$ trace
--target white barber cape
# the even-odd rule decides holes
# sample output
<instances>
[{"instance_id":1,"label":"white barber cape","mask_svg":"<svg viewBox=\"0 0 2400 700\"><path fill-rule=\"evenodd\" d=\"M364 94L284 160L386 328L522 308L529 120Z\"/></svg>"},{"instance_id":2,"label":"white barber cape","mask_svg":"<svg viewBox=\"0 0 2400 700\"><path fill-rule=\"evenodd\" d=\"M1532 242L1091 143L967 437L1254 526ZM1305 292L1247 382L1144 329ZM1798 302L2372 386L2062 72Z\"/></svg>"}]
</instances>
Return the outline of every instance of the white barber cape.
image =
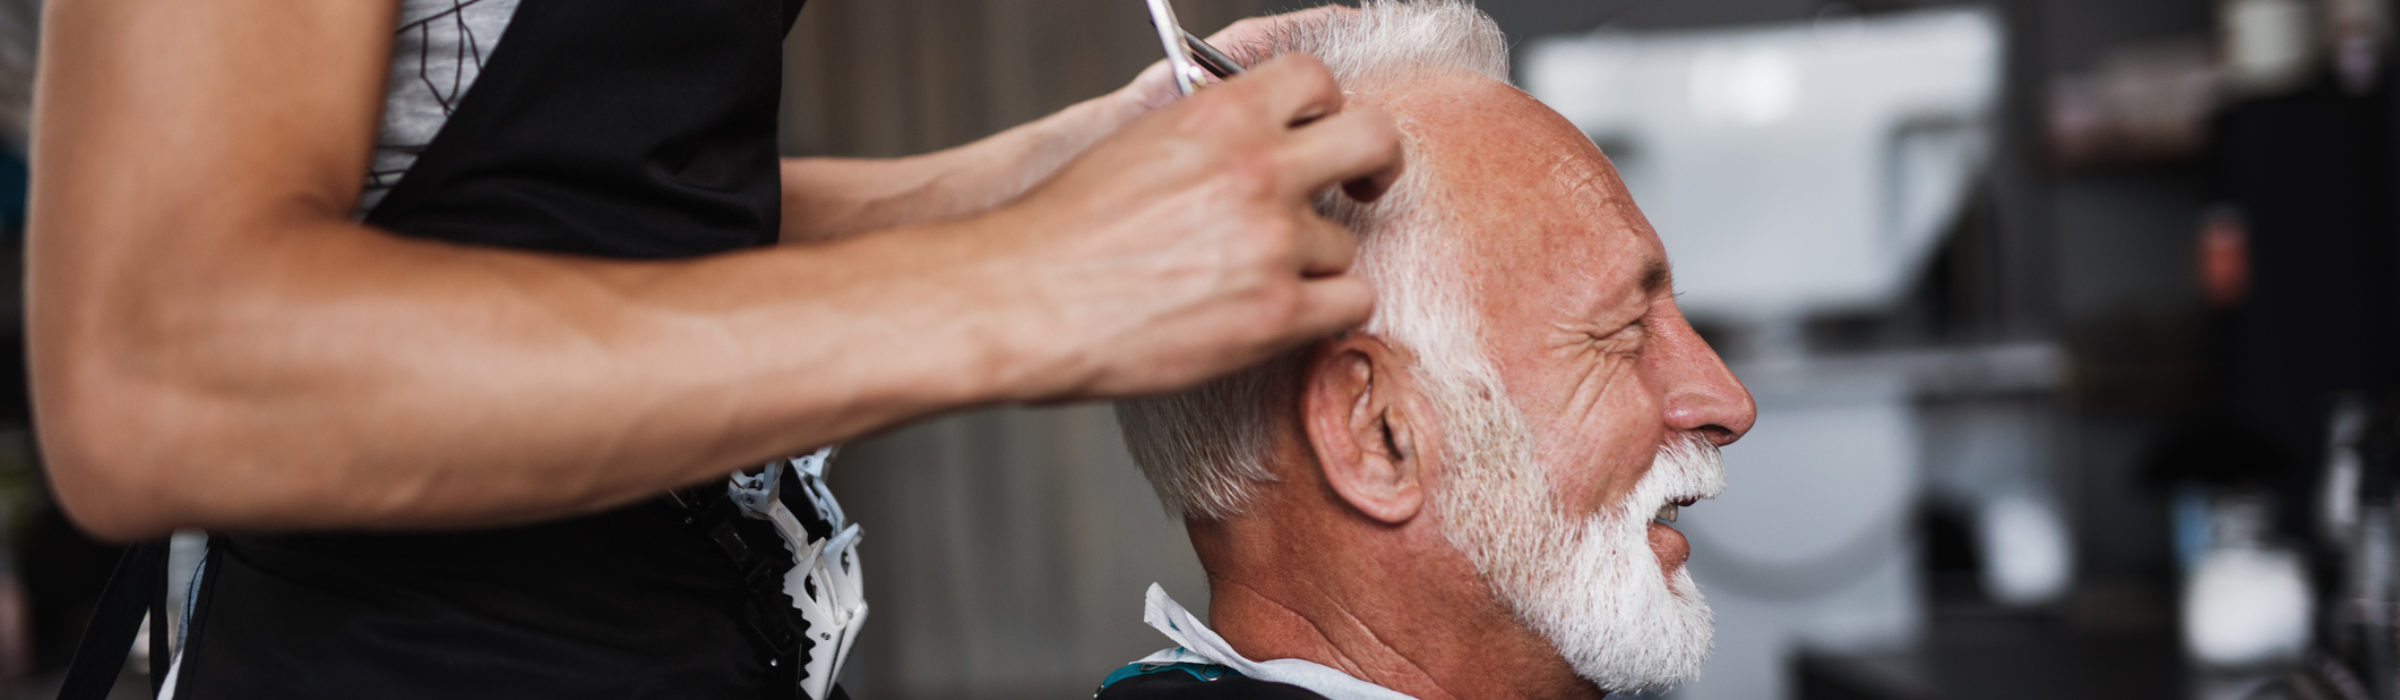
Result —
<instances>
[{"instance_id":1,"label":"white barber cape","mask_svg":"<svg viewBox=\"0 0 2400 700\"><path fill-rule=\"evenodd\" d=\"M1252 660L1235 651L1232 646L1195 616L1168 596L1159 585L1153 583L1147 590L1143 620L1180 646L1156 652L1133 663L1147 665L1161 665L1183 663L1220 665L1251 678L1297 686L1324 696L1330 700L1415 700L1410 696L1363 681L1330 667L1299 659Z\"/></svg>"}]
</instances>

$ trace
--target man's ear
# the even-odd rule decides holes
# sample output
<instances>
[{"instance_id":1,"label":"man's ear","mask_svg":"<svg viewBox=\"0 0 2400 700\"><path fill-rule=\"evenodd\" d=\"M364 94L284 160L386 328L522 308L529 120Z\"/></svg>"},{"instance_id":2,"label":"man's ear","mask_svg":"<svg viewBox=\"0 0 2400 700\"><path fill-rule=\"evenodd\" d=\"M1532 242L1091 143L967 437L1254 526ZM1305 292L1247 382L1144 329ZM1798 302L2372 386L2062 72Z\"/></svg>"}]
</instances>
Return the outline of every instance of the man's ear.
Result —
<instances>
[{"instance_id":1,"label":"man's ear","mask_svg":"<svg viewBox=\"0 0 2400 700\"><path fill-rule=\"evenodd\" d=\"M1354 332L1318 345L1305 370L1300 404L1302 423L1322 476L1334 492L1354 509L1376 521L1394 525L1407 522L1422 512L1426 491L1426 471L1418 443L1417 417L1409 411L1415 403L1401 399L1414 387L1401 380L1400 356L1381 340Z\"/></svg>"}]
</instances>

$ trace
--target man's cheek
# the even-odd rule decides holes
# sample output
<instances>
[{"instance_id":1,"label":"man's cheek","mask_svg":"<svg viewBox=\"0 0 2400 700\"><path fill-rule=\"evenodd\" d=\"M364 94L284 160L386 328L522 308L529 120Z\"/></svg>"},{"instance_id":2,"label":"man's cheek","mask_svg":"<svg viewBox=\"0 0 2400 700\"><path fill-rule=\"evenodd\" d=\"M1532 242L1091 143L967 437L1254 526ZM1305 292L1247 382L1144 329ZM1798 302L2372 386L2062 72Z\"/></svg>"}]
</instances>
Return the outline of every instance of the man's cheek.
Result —
<instances>
[{"instance_id":1,"label":"man's cheek","mask_svg":"<svg viewBox=\"0 0 2400 700\"><path fill-rule=\"evenodd\" d=\"M1587 430L1571 441L1559 441L1554 448L1539 450L1545 457L1539 461L1562 505L1572 509L1567 515L1578 517L1614 512L1633 491L1650 467L1656 450L1640 445L1655 445L1656 438Z\"/></svg>"},{"instance_id":2,"label":"man's cheek","mask_svg":"<svg viewBox=\"0 0 2400 700\"><path fill-rule=\"evenodd\" d=\"M1541 430L1581 438L1599 438L1598 428L1624 413L1627 388L1639 383L1637 366L1623 355L1587 349L1576 360L1529 384L1542 394L1531 397L1520 397L1520 406L1538 407L1540 415L1528 415L1528 422Z\"/></svg>"},{"instance_id":3,"label":"man's cheek","mask_svg":"<svg viewBox=\"0 0 2400 700\"><path fill-rule=\"evenodd\" d=\"M1590 494L1595 500L1592 512L1604 512L1615 509L1646 475L1667 435L1659 403L1641 390L1641 382L1628 380L1616 383L1617 390L1591 404L1591 410L1582 416L1575 429L1576 441L1587 447L1580 459L1583 483L1573 493Z\"/></svg>"}]
</instances>

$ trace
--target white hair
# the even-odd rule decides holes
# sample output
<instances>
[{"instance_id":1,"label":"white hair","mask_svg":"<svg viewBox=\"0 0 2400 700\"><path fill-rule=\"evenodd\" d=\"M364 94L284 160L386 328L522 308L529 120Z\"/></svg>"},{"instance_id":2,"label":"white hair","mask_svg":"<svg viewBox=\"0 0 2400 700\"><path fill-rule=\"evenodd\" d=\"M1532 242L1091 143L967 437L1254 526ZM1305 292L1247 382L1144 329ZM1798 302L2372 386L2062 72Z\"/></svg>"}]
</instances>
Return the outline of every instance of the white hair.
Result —
<instances>
[{"instance_id":1,"label":"white hair","mask_svg":"<svg viewBox=\"0 0 2400 700\"><path fill-rule=\"evenodd\" d=\"M1117 414L1129 448L1171 514L1187 519L1216 520L1242 513L1258 485L1275 480L1265 463L1280 426L1294 420L1297 381L1305 358L1305 348L1180 394L1117 402ZM1455 258L1458 232L1444 230L1439 192L1427 187L1424 167L1409 168L1387 194L1371 204L1361 204L1332 191L1318 201L1318 211L1350 228L1360 243L1354 271L1377 290L1378 304L1364 331L1415 354L1418 364L1447 368L1444 373L1496 379L1482 353L1479 332L1459 269L1441 263ZM1263 56L1305 52L1322 60L1346 91L1356 93L1436 75L1462 73L1508 82L1506 40L1492 19L1463 0L1371 1L1355 12L1327 13L1322 20L1284 27L1269 38Z\"/></svg>"},{"instance_id":2,"label":"white hair","mask_svg":"<svg viewBox=\"0 0 2400 700\"><path fill-rule=\"evenodd\" d=\"M1480 576L1519 621L1547 640L1576 673L1608 693L1662 691L1695 675L1713 647L1713 614L1686 567L1665 571L1647 537L1654 513L1663 505L1679 499L1713 497L1724 488L1724 472L1717 446L1693 433L1674 433L1659 447L1642 479L1613 507L1580 517L1564 513L1534 449L1521 412L1493 387L1463 395L1433 396L1445 423L1446 486L1433 492L1442 535L1469 559Z\"/></svg>"}]
</instances>

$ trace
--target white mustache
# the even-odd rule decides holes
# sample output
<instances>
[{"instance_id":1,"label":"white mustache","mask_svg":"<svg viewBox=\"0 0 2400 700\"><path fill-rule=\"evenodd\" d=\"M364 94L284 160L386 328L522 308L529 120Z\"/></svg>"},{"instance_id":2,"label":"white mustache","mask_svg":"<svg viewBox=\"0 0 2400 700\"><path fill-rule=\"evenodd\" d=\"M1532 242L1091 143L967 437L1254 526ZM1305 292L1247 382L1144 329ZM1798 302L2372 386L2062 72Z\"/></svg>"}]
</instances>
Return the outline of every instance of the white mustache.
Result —
<instances>
[{"instance_id":1,"label":"white mustache","mask_svg":"<svg viewBox=\"0 0 2400 700\"><path fill-rule=\"evenodd\" d=\"M1725 487L1725 476L1720 449L1715 443L1696 433L1676 433L1668 438L1659 448L1649 470L1620 507L1620 517L1645 521L1675 502L1705 500L1720 495Z\"/></svg>"}]
</instances>

